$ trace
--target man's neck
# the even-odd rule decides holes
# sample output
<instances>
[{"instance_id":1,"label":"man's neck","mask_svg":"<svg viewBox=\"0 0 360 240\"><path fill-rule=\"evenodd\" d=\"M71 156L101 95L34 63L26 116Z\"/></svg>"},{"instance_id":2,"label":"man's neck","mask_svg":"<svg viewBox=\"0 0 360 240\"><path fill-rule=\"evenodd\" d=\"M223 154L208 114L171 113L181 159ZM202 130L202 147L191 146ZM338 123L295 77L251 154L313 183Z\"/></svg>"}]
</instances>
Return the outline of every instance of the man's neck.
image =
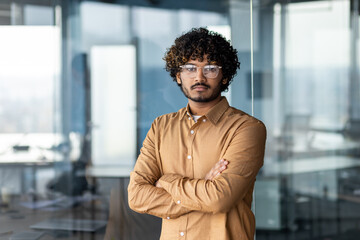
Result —
<instances>
[{"instance_id":1,"label":"man's neck","mask_svg":"<svg viewBox=\"0 0 360 240\"><path fill-rule=\"evenodd\" d=\"M194 115L200 116L204 115L214 106L221 100L221 96L219 96L219 97L210 102L195 102L189 99L188 101L191 113Z\"/></svg>"}]
</instances>

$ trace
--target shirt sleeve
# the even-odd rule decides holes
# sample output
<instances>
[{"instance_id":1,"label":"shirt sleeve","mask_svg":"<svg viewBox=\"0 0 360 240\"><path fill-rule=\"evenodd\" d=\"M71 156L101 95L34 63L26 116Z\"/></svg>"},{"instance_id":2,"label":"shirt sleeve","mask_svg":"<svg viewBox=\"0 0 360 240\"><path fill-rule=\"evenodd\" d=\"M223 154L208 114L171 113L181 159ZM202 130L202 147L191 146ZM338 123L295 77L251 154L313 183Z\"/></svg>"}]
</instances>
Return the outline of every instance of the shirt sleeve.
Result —
<instances>
[{"instance_id":1,"label":"shirt sleeve","mask_svg":"<svg viewBox=\"0 0 360 240\"><path fill-rule=\"evenodd\" d=\"M202 179L192 179L175 174L166 174L161 177L159 181L162 186L167 192L171 194L173 201L178 204L192 210L210 213L223 213L227 212L239 201L245 197L247 193L252 187L255 181L256 175L263 164L266 136L266 129L263 123L259 121L260 122L247 124L238 128L223 157L228 161L227 169L211 181Z\"/></svg>"},{"instance_id":2,"label":"shirt sleeve","mask_svg":"<svg viewBox=\"0 0 360 240\"><path fill-rule=\"evenodd\" d=\"M174 203L170 194L162 188L158 188L154 186L155 182L161 177L162 173L159 162L157 160L157 154L155 150L155 143L156 139L155 135L156 129L156 125L154 121L143 143L143 147L135 165L134 170L130 174L130 180L128 188L128 199L129 207L136 212L149 214L163 218L175 218L192 211L182 206Z\"/></svg>"}]
</instances>

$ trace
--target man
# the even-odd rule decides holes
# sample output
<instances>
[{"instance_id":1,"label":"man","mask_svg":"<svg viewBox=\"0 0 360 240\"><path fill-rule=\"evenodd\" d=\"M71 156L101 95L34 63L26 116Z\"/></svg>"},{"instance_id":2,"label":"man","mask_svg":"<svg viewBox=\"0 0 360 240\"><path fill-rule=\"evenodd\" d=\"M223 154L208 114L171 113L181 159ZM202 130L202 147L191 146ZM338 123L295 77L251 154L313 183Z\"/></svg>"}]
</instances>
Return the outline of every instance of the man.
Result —
<instances>
[{"instance_id":1,"label":"man","mask_svg":"<svg viewBox=\"0 0 360 240\"><path fill-rule=\"evenodd\" d=\"M188 99L188 105L177 112L158 117L153 123L143 143L142 149L130 178L128 193L130 207L137 212L150 214L163 218L162 224L161 239L167 240L174 239L200 240L205 239L223 240L228 239L253 239L255 231L255 219L251 210L252 194L256 175L263 164L266 135L266 129L263 123L241 111L229 106L226 98L221 96L222 91L227 90L240 64L237 57L237 52L223 37L204 28L192 29L192 30L176 39L174 44L165 54L166 69Z\"/></svg>"}]
</instances>

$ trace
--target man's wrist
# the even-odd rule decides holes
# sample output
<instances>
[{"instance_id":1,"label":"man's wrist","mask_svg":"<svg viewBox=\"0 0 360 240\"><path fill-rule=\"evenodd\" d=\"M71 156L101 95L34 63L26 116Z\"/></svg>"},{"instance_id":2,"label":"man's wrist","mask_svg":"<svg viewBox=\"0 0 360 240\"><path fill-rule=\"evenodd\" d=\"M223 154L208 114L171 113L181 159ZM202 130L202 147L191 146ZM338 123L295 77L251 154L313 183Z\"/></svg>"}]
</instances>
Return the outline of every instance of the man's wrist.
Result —
<instances>
[{"instance_id":1,"label":"man's wrist","mask_svg":"<svg viewBox=\"0 0 360 240\"><path fill-rule=\"evenodd\" d=\"M162 186L160 187L164 189L168 192L169 192L172 185L174 181L175 181L184 177L178 174L164 174L157 180L157 184L159 184Z\"/></svg>"}]
</instances>

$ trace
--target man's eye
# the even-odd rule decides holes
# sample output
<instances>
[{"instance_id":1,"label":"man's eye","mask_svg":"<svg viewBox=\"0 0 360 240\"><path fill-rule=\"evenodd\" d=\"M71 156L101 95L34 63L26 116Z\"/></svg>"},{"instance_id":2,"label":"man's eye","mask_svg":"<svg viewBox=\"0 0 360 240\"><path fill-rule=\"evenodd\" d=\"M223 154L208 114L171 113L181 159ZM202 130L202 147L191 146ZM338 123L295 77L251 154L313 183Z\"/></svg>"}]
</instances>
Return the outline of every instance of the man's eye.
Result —
<instances>
[{"instance_id":1,"label":"man's eye","mask_svg":"<svg viewBox=\"0 0 360 240\"><path fill-rule=\"evenodd\" d=\"M214 66L207 66L209 67L205 67L205 71L211 72L215 72L216 71L216 67Z\"/></svg>"},{"instance_id":2,"label":"man's eye","mask_svg":"<svg viewBox=\"0 0 360 240\"><path fill-rule=\"evenodd\" d=\"M196 68L194 67L186 67L185 69L190 72L192 72L196 71Z\"/></svg>"}]
</instances>

